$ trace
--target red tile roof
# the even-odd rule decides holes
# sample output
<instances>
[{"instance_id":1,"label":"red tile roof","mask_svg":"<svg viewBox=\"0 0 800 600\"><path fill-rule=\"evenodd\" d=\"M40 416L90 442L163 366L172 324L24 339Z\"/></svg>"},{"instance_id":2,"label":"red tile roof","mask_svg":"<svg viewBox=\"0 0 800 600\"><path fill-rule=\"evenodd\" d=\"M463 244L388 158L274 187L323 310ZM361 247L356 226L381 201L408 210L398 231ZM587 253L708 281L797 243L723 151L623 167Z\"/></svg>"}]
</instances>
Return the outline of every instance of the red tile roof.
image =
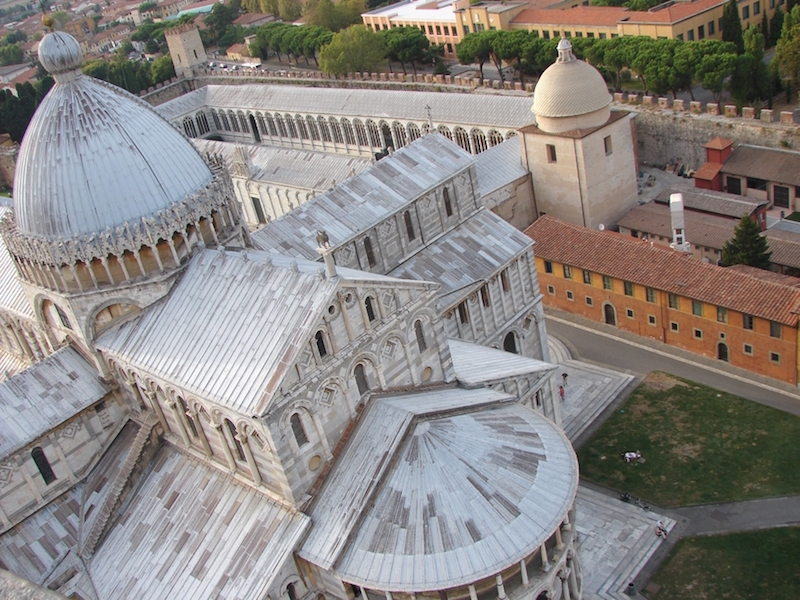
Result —
<instances>
[{"instance_id":1,"label":"red tile roof","mask_svg":"<svg viewBox=\"0 0 800 600\"><path fill-rule=\"evenodd\" d=\"M586 26L614 26L620 20L630 14L627 8L621 7L580 6L561 10L555 9L527 9L522 11L510 22L515 25L532 24Z\"/></svg>"},{"instance_id":2,"label":"red tile roof","mask_svg":"<svg viewBox=\"0 0 800 600\"><path fill-rule=\"evenodd\" d=\"M539 257L675 294L796 327L800 310L800 289L762 280L745 273L705 263L676 252L665 252L633 238L614 236L544 216L532 224L525 233L535 241L534 252Z\"/></svg>"},{"instance_id":3,"label":"red tile roof","mask_svg":"<svg viewBox=\"0 0 800 600\"><path fill-rule=\"evenodd\" d=\"M689 2L676 2L668 6L661 8L657 7L648 11L630 11L627 21L633 23L676 23L726 3L726 0L697 0Z\"/></svg>"},{"instance_id":4,"label":"red tile roof","mask_svg":"<svg viewBox=\"0 0 800 600\"><path fill-rule=\"evenodd\" d=\"M708 181L713 180L720 171L722 167L722 164L716 163L711 163L707 162L702 165L694 174L694 179L706 180Z\"/></svg>"},{"instance_id":5,"label":"red tile roof","mask_svg":"<svg viewBox=\"0 0 800 600\"><path fill-rule=\"evenodd\" d=\"M704 145L704 148L716 150L723 150L731 146L734 142L729 139L721 137L715 137Z\"/></svg>"},{"instance_id":6,"label":"red tile roof","mask_svg":"<svg viewBox=\"0 0 800 600\"><path fill-rule=\"evenodd\" d=\"M800 278L790 276L745 265L735 265L727 268L744 273L762 280L789 286L800 288Z\"/></svg>"}]
</instances>

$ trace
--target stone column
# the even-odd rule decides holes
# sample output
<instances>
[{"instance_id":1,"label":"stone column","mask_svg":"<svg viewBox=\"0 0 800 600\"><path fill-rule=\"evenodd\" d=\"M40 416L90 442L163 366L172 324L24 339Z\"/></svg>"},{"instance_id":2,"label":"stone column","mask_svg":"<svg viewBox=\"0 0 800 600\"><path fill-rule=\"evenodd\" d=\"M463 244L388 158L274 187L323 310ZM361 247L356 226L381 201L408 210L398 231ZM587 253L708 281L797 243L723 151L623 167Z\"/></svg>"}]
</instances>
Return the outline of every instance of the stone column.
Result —
<instances>
[{"instance_id":1,"label":"stone column","mask_svg":"<svg viewBox=\"0 0 800 600\"><path fill-rule=\"evenodd\" d=\"M212 421L211 426L216 430L222 445L223 450L231 472L236 472L236 463L229 446L228 441L224 434L223 428L223 424Z\"/></svg>"},{"instance_id":2,"label":"stone column","mask_svg":"<svg viewBox=\"0 0 800 600\"><path fill-rule=\"evenodd\" d=\"M177 401L172 400L167 403L172 410L178 424L179 433L187 449L192 445L184 423L185 416L180 413L182 413L182 409Z\"/></svg>"},{"instance_id":3,"label":"stone column","mask_svg":"<svg viewBox=\"0 0 800 600\"><path fill-rule=\"evenodd\" d=\"M478 595L477 597L476 589L474 584L470 584L469 587L470 600L478 600Z\"/></svg>"},{"instance_id":4,"label":"stone column","mask_svg":"<svg viewBox=\"0 0 800 600\"><path fill-rule=\"evenodd\" d=\"M194 420L198 433L198 437L206 455L210 458L213 454L201 421L199 412L195 409L189 409L190 417Z\"/></svg>"},{"instance_id":5,"label":"stone column","mask_svg":"<svg viewBox=\"0 0 800 600\"><path fill-rule=\"evenodd\" d=\"M568 581L566 574L562 573L558 576L561 580L562 588L562 598L565 600L570 600L571 596Z\"/></svg>"},{"instance_id":6,"label":"stone column","mask_svg":"<svg viewBox=\"0 0 800 600\"><path fill-rule=\"evenodd\" d=\"M151 404L151 405L159 420L165 433L169 432L170 430L157 397L156 393L151 391L147 391L146 394Z\"/></svg>"},{"instance_id":7,"label":"stone column","mask_svg":"<svg viewBox=\"0 0 800 600\"><path fill-rule=\"evenodd\" d=\"M550 565L547 554L546 544L542 543L540 547L540 551L542 564L542 569L546 572L550 570Z\"/></svg>"},{"instance_id":8,"label":"stone column","mask_svg":"<svg viewBox=\"0 0 800 600\"><path fill-rule=\"evenodd\" d=\"M136 383L133 379L126 380L126 384L131 390L138 404L140 411L146 410L146 405L142 397L141 392Z\"/></svg>"},{"instance_id":9,"label":"stone column","mask_svg":"<svg viewBox=\"0 0 800 600\"><path fill-rule=\"evenodd\" d=\"M523 587L527 587L529 584L529 579L525 559L520 560L520 569Z\"/></svg>"},{"instance_id":10,"label":"stone column","mask_svg":"<svg viewBox=\"0 0 800 600\"><path fill-rule=\"evenodd\" d=\"M498 595L498 600L505 600L507 597L504 588L503 579L501 574L496 575L496 583Z\"/></svg>"},{"instance_id":11,"label":"stone column","mask_svg":"<svg viewBox=\"0 0 800 600\"><path fill-rule=\"evenodd\" d=\"M561 528L559 524L559 527L555 530L556 548L561 550L564 546L563 539L562 541Z\"/></svg>"},{"instance_id":12,"label":"stone column","mask_svg":"<svg viewBox=\"0 0 800 600\"><path fill-rule=\"evenodd\" d=\"M577 579L576 570L574 564L574 557L571 561L571 565L569 569L569 573L568 577L569 583L569 588L572 594L576 596L576 597L580 597L579 588Z\"/></svg>"},{"instance_id":13,"label":"stone column","mask_svg":"<svg viewBox=\"0 0 800 600\"><path fill-rule=\"evenodd\" d=\"M262 482L262 479L250 447L248 437L243 432L239 432L236 436L241 445L252 477L255 484L259 486Z\"/></svg>"}]
</instances>

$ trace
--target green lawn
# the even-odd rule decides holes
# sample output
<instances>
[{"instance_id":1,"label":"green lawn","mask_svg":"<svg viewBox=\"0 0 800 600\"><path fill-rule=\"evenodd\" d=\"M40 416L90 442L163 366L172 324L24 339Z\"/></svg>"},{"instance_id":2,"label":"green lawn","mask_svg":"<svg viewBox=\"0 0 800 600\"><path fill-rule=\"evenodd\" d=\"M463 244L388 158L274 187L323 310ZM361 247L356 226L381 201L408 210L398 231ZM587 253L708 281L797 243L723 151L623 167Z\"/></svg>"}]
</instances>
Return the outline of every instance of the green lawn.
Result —
<instances>
[{"instance_id":1,"label":"green lawn","mask_svg":"<svg viewBox=\"0 0 800 600\"><path fill-rule=\"evenodd\" d=\"M800 493L800 418L758 404L727 393L661 373L651 373L620 408L578 452L583 478L621 491L626 490L662 507L669 507L757 498ZM622 451L641 451L644 462L625 463L621 456Z\"/></svg>"},{"instance_id":2,"label":"green lawn","mask_svg":"<svg viewBox=\"0 0 800 600\"><path fill-rule=\"evenodd\" d=\"M688 538L679 541L666 560L651 580L650 590L656 589L653 584L661 587L657 592L646 591L645 595L652 600L669 600L679 598L683 600L751 600L784 600L800 598L800 528L794 527L707 537Z\"/></svg>"},{"instance_id":3,"label":"green lawn","mask_svg":"<svg viewBox=\"0 0 800 600\"><path fill-rule=\"evenodd\" d=\"M796 221L800 221L800 212L794 212L785 217L787 218L785 219Z\"/></svg>"}]
</instances>

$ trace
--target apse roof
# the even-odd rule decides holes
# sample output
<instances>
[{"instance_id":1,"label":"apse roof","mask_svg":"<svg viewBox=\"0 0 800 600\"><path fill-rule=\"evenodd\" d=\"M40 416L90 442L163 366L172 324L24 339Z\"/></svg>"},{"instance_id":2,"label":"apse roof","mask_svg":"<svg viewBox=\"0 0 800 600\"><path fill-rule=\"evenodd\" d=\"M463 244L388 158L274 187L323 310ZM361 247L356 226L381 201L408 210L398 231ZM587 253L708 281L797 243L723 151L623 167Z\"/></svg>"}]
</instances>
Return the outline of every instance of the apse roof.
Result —
<instances>
[{"instance_id":1,"label":"apse roof","mask_svg":"<svg viewBox=\"0 0 800 600\"><path fill-rule=\"evenodd\" d=\"M465 585L495 574L525 558L552 534L573 502L578 482L578 464L569 442L558 427L503 393L487 389L443 388L392 397L373 398L346 448L329 475L310 514L314 526L299 552L301 557L335 573L345 581L373 589L414 593Z\"/></svg>"}]
</instances>

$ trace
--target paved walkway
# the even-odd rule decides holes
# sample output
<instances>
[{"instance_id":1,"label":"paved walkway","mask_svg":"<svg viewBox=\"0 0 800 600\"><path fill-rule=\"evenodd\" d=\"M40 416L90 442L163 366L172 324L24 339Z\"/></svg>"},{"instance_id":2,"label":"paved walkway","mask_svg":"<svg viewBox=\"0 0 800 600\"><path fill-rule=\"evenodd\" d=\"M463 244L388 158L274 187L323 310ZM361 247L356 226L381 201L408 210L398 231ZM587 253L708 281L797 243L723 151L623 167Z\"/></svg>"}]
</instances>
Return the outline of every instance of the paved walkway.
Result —
<instances>
[{"instance_id":1,"label":"paved walkway","mask_svg":"<svg viewBox=\"0 0 800 600\"><path fill-rule=\"evenodd\" d=\"M678 508L673 512L689 521L683 533L684 536L707 535L788 526L800 526L800 495L784 497Z\"/></svg>"},{"instance_id":2,"label":"paved walkway","mask_svg":"<svg viewBox=\"0 0 800 600\"><path fill-rule=\"evenodd\" d=\"M655 525L660 519L671 531L677 522L666 515L648 512L634 505L621 502L617 497L581 483L576 500L578 546L584 574L584 598L588 600L599 599L603 600L629 598L624 593L628 583L634 579L664 542L655 535ZM620 395L635 377L596 365L573 360L570 350L555 337L549 336L551 361L559 366L556 378L567 372L567 383L565 398L561 405L564 429L573 444Z\"/></svg>"}]
</instances>

